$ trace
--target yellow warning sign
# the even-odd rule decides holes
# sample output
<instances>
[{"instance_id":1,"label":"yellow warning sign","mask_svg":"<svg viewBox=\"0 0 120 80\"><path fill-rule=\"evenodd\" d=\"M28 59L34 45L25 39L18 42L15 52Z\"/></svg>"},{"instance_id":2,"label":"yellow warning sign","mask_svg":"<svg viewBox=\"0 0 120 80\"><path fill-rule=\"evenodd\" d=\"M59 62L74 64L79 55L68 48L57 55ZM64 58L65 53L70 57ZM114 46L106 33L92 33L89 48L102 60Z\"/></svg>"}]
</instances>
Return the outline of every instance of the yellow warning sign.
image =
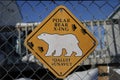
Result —
<instances>
[{"instance_id":1,"label":"yellow warning sign","mask_svg":"<svg viewBox=\"0 0 120 80\"><path fill-rule=\"evenodd\" d=\"M95 38L80 21L65 7L63 6L58 6L48 17L31 32L25 40L25 46L36 56L38 60L44 64L56 77L60 78L64 78L78 66L82 61L86 59L89 54L95 49L97 45L97 41Z\"/></svg>"}]
</instances>

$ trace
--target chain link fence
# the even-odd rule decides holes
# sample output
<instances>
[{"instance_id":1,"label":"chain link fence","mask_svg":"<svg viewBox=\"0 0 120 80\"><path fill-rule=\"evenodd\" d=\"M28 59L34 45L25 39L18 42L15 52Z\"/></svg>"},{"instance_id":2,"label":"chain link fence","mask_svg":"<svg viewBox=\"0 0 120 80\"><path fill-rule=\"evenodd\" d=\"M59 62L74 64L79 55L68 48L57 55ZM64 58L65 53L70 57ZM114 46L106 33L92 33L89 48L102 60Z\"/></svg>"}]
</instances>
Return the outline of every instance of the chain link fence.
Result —
<instances>
[{"instance_id":1,"label":"chain link fence","mask_svg":"<svg viewBox=\"0 0 120 80\"><path fill-rule=\"evenodd\" d=\"M109 72L108 70L109 76L109 80L120 80L120 62L119 64L120 58L120 1L118 0L114 1L108 1L110 0L104 1L67 1L69 0L63 1L57 1L53 0L49 1L14 1L10 0L12 1L0 1L0 53L0 80L25 80L23 79L30 80L62 80L57 78L34 57L29 50L24 47L24 40L27 36L28 34L32 32L33 29L45 19L54 8L60 5L63 5L67 7L89 30L97 39L99 43L98 46L92 54L88 56L89 57L85 60L66 78L63 80L99 80L98 76L100 76L98 68L99 65L110 67ZM104 78L104 80L108 80L108 78ZM101 75L104 76L106 75Z\"/></svg>"}]
</instances>

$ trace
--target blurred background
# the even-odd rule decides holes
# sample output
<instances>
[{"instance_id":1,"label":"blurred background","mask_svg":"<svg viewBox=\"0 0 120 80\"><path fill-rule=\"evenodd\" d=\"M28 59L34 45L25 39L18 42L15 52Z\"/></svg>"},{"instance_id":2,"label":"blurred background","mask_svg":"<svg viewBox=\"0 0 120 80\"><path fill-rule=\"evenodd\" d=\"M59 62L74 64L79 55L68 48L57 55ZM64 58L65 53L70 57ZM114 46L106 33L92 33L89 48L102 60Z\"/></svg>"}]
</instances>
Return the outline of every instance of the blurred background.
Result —
<instances>
[{"instance_id":1,"label":"blurred background","mask_svg":"<svg viewBox=\"0 0 120 80\"><path fill-rule=\"evenodd\" d=\"M91 53L86 60L85 60L67 77L63 80L120 80L120 27L120 2L119 0L115 0L95 1L96 0L85 1L81 0L77 1L67 0L63 1L55 0L41 1L43 0L33 1L18 1L11 0L7 1L0 1L0 80L8 80L6 79L13 80L62 80L57 78L34 57L29 50L24 47L24 40L27 36L28 34L32 32L36 26L42 22L56 7L60 5L66 6L77 18L79 20L85 25L88 29L97 39L99 44L98 45L94 52Z\"/></svg>"}]
</instances>

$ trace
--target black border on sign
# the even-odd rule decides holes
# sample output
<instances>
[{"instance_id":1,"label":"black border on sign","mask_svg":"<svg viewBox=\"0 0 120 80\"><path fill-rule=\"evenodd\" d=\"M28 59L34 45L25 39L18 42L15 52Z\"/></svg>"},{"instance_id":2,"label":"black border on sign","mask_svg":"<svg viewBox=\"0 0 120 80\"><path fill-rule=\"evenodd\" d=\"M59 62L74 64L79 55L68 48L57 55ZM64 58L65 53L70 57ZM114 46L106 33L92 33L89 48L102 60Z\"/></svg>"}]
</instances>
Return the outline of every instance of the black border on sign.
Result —
<instances>
[{"instance_id":1,"label":"black border on sign","mask_svg":"<svg viewBox=\"0 0 120 80\"><path fill-rule=\"evenodd\" d=\"M33 49L35 53L49 66L58 76L63 76L71 69L79 62L81 61L81 59L85 57L91 50L92 49L95 47L95 43L85 54L86 55L82 56L83 57L79 59L69 70L64 73L65 74L60 75L54 70L55 69L51 67L37 52L35 52L35 50ZM73 18L69 13L70 12L67 12L64 8L60 8L46 21L35 33L31 36L30 37L27 41L28 42L39 30L43 27L44 27L45 24L57 13L60 9L64 9L64 11L77 23L83 30L83 27L76 21L77 20ZM93 39L94 43L95 42L97 41L89 34L87 33L85 34L89 35L89 37Z\"/></svg>"}]
</instances>

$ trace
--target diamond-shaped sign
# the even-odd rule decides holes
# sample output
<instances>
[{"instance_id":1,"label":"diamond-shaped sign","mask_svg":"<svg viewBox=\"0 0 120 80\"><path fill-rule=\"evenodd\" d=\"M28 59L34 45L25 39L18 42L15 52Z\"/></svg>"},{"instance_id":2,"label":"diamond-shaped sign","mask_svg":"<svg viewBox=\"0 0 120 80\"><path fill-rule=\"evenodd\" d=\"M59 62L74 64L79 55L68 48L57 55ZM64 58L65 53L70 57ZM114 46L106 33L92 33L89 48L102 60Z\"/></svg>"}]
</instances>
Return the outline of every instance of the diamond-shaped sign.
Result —
<instances>
[{"instance_id":1,"label":"diamond-shaped sign","mask_svg":"<svg viewBox=\"0 0 120 80\"><path fill-rule=\"evenodd\" d=\"M76 18L75 17L67 8L63 6L59 6L40 24L31 32L25 40L25 46L36 56L38 60L44 64L56 77L60 78L64 78L71 72L85 59L86 59L89 54L95 49L97 45L97 41L94 37L80 21Z\"/></svg>"}]
</instances>

